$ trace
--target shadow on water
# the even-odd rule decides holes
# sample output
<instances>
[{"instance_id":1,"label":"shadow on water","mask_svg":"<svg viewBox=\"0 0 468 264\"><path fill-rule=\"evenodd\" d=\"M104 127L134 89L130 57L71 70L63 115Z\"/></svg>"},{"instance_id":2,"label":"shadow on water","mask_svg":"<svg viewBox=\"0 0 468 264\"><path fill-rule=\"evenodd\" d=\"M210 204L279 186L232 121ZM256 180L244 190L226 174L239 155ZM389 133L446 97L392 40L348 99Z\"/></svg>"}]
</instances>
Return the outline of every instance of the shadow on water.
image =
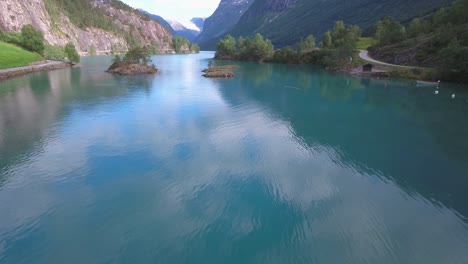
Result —
<instances>
[{"instance_id":1,"label":"shadow on water","mask_svg":"<svg viewBox=\"0 0 468 264\"><path fill-rule=\"evenodd\" d=\"M227 83L219 91L227 103L235 105L248 100L257 102L269 108L272 113L289 122L297 137L301 138L311 148L318 145L330 146L340 154L340 161L361 171L393 181L410 195L419 194L432 201L453 209L468 218L468 192L468 139L468 123L465 116L468 112L467 93L457 90L461 97L455 100L448 98L453 91L450 87L443 88L438 96L434 94L433 88L419 88L406 81L359 78L336 74L312 67L273 65L266 64L262 65L246 63L232 82ZM298 68L291 72L291 67Z\"/></svg>"}]
</instances>

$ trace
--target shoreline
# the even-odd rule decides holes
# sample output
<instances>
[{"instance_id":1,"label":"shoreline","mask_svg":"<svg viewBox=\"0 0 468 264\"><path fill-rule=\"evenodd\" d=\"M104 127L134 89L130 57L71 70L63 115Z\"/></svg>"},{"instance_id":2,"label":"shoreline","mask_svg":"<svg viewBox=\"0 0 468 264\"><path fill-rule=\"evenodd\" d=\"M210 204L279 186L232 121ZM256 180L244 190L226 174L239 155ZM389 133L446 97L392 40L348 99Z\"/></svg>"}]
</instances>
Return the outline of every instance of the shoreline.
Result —
<instances>
[{"instance_id":1,"label":"shoreline","mask_svg":"<svg viewBox=\"0 0 468 264\"><path fill-rule=\"evenodd\" d=\"M5 80L14 78L29 74L30 73L38 72L43 71L47 71L61 69L69 67L73 67L71 66L73 65L67 62L59 61L53 61L49 60L42 64L37 65L33 65L21 67L5 69L0 70L0 80Z\"/></svg>"}]
</instances>

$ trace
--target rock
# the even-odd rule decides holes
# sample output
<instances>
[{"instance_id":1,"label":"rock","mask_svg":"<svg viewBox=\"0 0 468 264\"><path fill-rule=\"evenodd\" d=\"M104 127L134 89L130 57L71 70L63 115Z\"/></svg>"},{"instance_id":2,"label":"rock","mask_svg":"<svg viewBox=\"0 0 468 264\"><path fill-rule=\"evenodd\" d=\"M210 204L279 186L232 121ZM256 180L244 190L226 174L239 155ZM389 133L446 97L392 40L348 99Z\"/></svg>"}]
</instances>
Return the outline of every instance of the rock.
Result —
<instances>
[{"instance_id":1,"label":"rock","mask_svg":"<svg viewBox=\"0 0 468 264\"><path fill-rule=\"evenodd\" d=\"M117 62L112 64L107 71L108 72L113 74L124 75L130 75L149 74L155 74L158 72L157 68L153 66L149 66L132 62L128 61L120 61L122 62Z\"/></svg>"},{"instance_id":2,"label":"rock","mask_svg":"<svg viewBox=\"0 0 468 264\"><path fill-rule=\"evenodd\" d=\"M234 73L231 71L211 71L204 74L203 75L204 77L211 78L230 78L234 77Z\"/></svg>"},{"instance_id":3,"label":"rock","mask_svg":"<svg viewBox=\"0 0 468 264\"><path fill-rule=\"evenodd\" d=\"M239 68L239 66L235 65L223 65L225 66L221 66L211 67L202 71L204 72L203 76L209 78L230 78L234 77L234 72L232 71Z\"/></svg>"}]
</instances>

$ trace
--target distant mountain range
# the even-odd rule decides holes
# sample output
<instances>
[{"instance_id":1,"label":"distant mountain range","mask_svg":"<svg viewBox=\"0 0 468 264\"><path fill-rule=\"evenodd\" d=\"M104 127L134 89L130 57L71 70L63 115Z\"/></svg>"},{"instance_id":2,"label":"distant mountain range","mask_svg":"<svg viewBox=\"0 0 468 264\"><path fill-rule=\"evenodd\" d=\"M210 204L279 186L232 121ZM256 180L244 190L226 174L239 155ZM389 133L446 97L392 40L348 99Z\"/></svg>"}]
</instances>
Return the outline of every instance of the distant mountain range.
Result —
<instances>
[{"instance_id":1,"label":"distant mountain range","mask_svg":"<svg viewBox=\"0 0 468 264\"><path fill-rule=\"evenodd\" d=\"M204 26L205 18L196 17L191 19L190 21L179 21L167 19L167 20L162 17L158 15L152 14L144 10L140 9L140 13L141 12L149 17L154 20L160 23L167 28L172 32L174 36L181 36L187 38L192 43L202 31Z\"/></svg>"},{"instance_id":2,"label":"distant mountain range","mask_svg":"<svg viewBox=\"0 0 468 264\"><path fill-rule=\"evenodd\" d=\"M271 40L275 46L280 47L294 44L302 37L312 34L318 39L322 38L323 33L332 28L335 21L342 20L347 24L357 25L364 29L370 28L383 16L389 16L401 22L422 15L449 4L454 0L329 0L222 0L218 8L213 15L206 20L205 29L196 40L204 50L215 49L217 41L228 33L236 37L241 36L252 36L256 33L260 33Z\"/></svg>"}]
</instances>

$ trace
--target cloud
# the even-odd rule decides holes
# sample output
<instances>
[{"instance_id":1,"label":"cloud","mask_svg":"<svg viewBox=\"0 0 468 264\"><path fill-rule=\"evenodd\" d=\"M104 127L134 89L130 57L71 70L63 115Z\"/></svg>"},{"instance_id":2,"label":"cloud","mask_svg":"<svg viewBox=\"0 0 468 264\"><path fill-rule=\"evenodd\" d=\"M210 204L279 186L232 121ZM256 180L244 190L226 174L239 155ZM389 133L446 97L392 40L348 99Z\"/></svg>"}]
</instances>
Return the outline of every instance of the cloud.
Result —
<instances>
[{"instance_id":1,"label":"cloud","mask_svg":"<svg viewBox=\"0 0 468 264\"><path fill-rule=\"evenodd\" d=\"M219 4L220 0L206 0L202 1L184 0L123 0L128 4L133 7L143 9L149 12L154 14L159 15L167 19L183 20L187 20L193 17L209 17L215 10Z\"/></svg>"}]
</instances>

